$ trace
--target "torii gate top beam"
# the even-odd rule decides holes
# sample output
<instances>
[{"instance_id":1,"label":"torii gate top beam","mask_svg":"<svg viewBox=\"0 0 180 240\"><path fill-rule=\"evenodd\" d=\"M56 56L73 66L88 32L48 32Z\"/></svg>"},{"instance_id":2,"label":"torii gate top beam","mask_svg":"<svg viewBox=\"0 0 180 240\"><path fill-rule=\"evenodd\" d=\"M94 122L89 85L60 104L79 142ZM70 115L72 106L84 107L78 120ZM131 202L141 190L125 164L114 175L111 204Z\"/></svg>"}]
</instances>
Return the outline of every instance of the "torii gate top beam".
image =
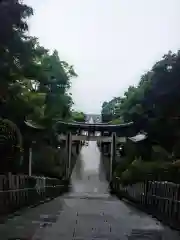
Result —
<instances>
[{"instance_id":1,"label":"torii gate top beam","mask_svg":"<svg viewBox=\"0 0 180 240\"><path fill-rule=\"evenodd\" d=\"M62 133L63 130L72 131L80 130L83 131L93 132L97 131L102 132L110 132L108 133L116 132L118 136L129 137L135 136L139 131L140 130L136 128L133 122L126 123L117 125L107 124L103 124L99 123L97 124L81 123L69 122L69 123L61 121L58 121L55 126L57 133Z\"/></svg>"}]
</instances>

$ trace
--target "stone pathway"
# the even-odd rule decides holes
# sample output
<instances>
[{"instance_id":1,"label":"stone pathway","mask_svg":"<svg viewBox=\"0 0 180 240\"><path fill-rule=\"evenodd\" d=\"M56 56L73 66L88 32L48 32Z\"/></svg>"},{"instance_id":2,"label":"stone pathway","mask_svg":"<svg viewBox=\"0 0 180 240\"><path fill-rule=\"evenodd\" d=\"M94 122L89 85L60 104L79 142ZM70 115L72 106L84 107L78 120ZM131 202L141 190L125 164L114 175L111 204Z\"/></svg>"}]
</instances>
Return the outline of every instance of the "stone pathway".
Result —
<instances>
[{"instance_id":1,"label":"stone pathway","mask_svg":"<svg viewBox=\"0 0 180 240\"><path fill-rule=\"evenodd\" d=\"M37 231L33 239L33 240L37 240L41 239L46 240L68 239L81 240L100 239L104 240L106 239L110 240L127 239L159 239L180 239L178 234L163 226L156 220L143 213L136 210L115 198L116 197L104 196L96 194L92 194L90 197L83 199L76 196L71 197L71 195L64 196L62 200L64 205L61 213L56 223L44 229L42 228Z\"/></svg>"},{"instance_id":2,"label":"stone pathway","mask_svg":"<svg viewBox=\"0 0 180 240\"><path fill-rule=\"evenodd\" d=\"M8 220L5 224L0 224L0 240L13 240L17 239L26 240L57 240L61 239L66 240L91 240L89 239L103 240L107 239L110 240L140 239L167 240L171 239L176 240L180 239L178 232L172 230L162 225L156 220L134 208L119 200L114 197L95 193L88 196L87 194L82 195L78 194L67 194L52 201L31 209L28 209L22 212L21 215Z\"/></svg>"},{"instance_id":3,"label":"stone pathway","mask_svg":"<svg viewBox=\"0 0 180 240\"><path fill-rule=\"evenodd\" d=\"M150 216L136 209L117 199L116 197L109 195L107 182L105 180L100 162L97 164L100 159L100 154L95 143L90 143L88 147L84 147L76 166L72 175L72 188L71 192L42 205L32 208L27 209L21 212L20 216L16 216L5 223L0 225L0 240L85 240L139 240L145 239L162 240L180 240L179 233L164 226Z\"/></svg>"}]
</instances>

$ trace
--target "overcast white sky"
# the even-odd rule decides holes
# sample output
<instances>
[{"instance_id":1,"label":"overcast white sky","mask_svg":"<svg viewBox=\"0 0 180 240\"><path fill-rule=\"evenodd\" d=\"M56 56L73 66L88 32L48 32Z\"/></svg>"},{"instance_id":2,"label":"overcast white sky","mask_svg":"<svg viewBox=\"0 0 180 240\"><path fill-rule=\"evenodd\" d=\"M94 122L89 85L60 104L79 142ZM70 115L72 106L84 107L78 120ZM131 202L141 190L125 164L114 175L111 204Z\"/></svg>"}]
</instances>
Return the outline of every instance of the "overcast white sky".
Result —
<instances>
[{"instance_id":1,"label":"overcast white sky","mask_svg":"<svg viewBox=\"0 0 180 240\"><path fill-rule=\"evenodd\" d=\"M109 100L113 97L122 95L129 85L137 85L141 75L146 71L169 50L176 51L180 46L180 0L26 0L25 2L34 7L34 15L30 21L30 34L39 37L40 43L44 46L50 49L57 49L61 59L73 64L79 77L72 80L72 92L76 109L81 110L87 113L100 113L102 102Z\"/></svg>"}]
</instances>

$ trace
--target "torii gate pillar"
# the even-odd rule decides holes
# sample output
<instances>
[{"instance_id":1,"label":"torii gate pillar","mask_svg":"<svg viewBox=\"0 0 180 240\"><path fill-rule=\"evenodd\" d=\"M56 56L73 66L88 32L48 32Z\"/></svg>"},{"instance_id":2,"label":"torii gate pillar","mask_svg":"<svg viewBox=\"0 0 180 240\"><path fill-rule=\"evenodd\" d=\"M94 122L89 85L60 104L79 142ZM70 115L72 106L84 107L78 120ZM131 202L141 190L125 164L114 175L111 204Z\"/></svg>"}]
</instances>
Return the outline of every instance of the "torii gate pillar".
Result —
<instances>
[{"instance_id":1,"label":"torii gate pillar","mask_svg":"<svg viewBox=\"0 0 180 240\"><path fill-rule=\"evenodd\" d=\"M66 166L66 175L67 179L69 179L71 175L71 165L72 149L72 136L71 132L68 132L66 140L66 145L67 153L68 159L67 157L68 161L68 162Z\"/></svg>"},{"instance_id":2,"label":"torii gate pillar","mask_svg":"<svg viewBox=\"0 0 180 240\"><path fill-rule=\"evenodd\" d=\"M109 179L110 183L112 180L113 165L114 161L115 163L116 153L116 133L114 132L112 132L112 136L111 147L111 153L110 160Z\"/></svg>"}]
</instances>

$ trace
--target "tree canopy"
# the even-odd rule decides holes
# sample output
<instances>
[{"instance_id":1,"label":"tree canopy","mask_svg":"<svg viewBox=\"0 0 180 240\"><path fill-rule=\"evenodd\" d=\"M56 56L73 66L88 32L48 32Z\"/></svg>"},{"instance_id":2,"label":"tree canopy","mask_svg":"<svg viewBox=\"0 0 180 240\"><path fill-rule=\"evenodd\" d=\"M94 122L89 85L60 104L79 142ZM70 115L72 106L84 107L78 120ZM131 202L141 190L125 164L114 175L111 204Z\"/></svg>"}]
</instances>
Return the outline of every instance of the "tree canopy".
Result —
<instances>
[{"instance_id":1,"label":"tree canopy","mask_svg":"<svg viewBox=\"0 0 180 240\"><path fill-rule=\"evenodd\" d=\"M163 146L167 148L171 151L175 143L179 137L180 130L179 125L180 110L179 103L180 99L179 90L178 91L180 84L179 80L180 72L180 51L173 53L170 51L161 58L148 72L141 76L140 80L137 86L130 86L127 90L122 97L115 98L108 102L104 102L102 106L102 114L112 114L112 119L120 119L125 122L128 121L133 121L139 124L143 130L147 131L149 135L153 140L159 142Z\"/></svg>"},{"instance_id":2,"label":"tree canopy","mask_svg":"<svg viewBox=\"0 0 180 240\"><path fill-rule=\"evenodd\" d=\"M33 140L39 144L43 145L42 151L38 150L41 155L46 147L51 157L48 158L46 168L50 170L50 166L60 172L57 168L59 163L55 165L56 161L51 159L57 159L57 143L53 145L55 137L52 137L53 133L52 127L54 122L62 119L66 121L74 118L75 120L82 121L84 117L83 113L75 113L72 110L73 101L70 90L72 78L78 77L73 66L60 58L57 49L52 52L41 45L36 37L28 35L28 26L27 19L33 15L33 9L20 0L0 0L0 18L1 22L0 29L0 92L0 106L1 134L0 149L4 151L3 160L7 164L1 163L9 167L15 162L19 171L20 163L20 154L15 157L18 144L16 140L15 132L12 128L12 133L7 139L7 132L9 128L5 125L4 119L7 119L16 124L23 136L23 147L24 161L27 166L29 154L29 140L33 135ZM21 128L25 120L42 127L41 129L48 129L40 134L34 131L30 134ZM11 153L11 162L5 158L8 152ZM8 146L15 144L13 152L8 150ZM44 157L38 155L38 159L44 159ZM43 163L38 163L42 168L43 173ZM34 165L38 164L35 159ZM36 152L37 145L34 149ZM5 147L8 151L5 152ZM34 152L33 156L37 155Z\"/></svg>"},{"instance_id":3,"label":"tree canopy","mask_svg":"<svg viewBox=\"0 0 180 240\"><path fill-rule=\"evenodd\" d=\"M78 122L85 122L86 118L85 114L83 112L73 111L72 112L72 120Z\"/></svg>"},{"instance_id":4,"label":"tree canopy","mask_svg":"<svg viewBox=\"0 0 180 240\"><path fill-rule=\"evenodd\" d=\"M175 157L176 160L180 155L179 147L180 139L180 96L179 91L180 83L179 79L180 75L180 51L173 53L170 51L153 65L151 69L142 75L137 86L130 86L124 94L124 95L117 98L113 98L111 101L102 103L102 116L104 113L104 120L107 116L111 116L112 121L119 119L124 122L134 121L140 128L142 130L148 133L149 140L152 146L157 144L167 151L167 157L171 163ZM130 163L122 176L127 180L129 177L132 170ZM152 161L158 161L160 158L152 154ZM145 171L145 165L140 163L141 169L140 171ZM146 164L147 169L152 164ZM144 172L144 176L148 174ZM155 150L152 150L153 153Z\"/></svg>"},{"instance_id":5,"label":"tree canopy","mask_svg":"<svg viewBox=\"0 0 180 240\"><path fill-rule=\"evenodd\" d=\"M32 8L24 4L18 0L4 0L0 2L0 18L2 23L0 29L0 33L1 37L0 42L0 51L1 55L0 64L0 97L1 117L10 119L17 122L26 118L43 123L48 123L58 119L68 119L71 115L71 109L73 101L69 91L71 84L71 78L77 76L72 65L60 59L60 58L56 49L51 55L49 50L40 45L37 38L28 36L27 32L28 28L27 20L33 13Z\"/></svg>"}]
</instances>

